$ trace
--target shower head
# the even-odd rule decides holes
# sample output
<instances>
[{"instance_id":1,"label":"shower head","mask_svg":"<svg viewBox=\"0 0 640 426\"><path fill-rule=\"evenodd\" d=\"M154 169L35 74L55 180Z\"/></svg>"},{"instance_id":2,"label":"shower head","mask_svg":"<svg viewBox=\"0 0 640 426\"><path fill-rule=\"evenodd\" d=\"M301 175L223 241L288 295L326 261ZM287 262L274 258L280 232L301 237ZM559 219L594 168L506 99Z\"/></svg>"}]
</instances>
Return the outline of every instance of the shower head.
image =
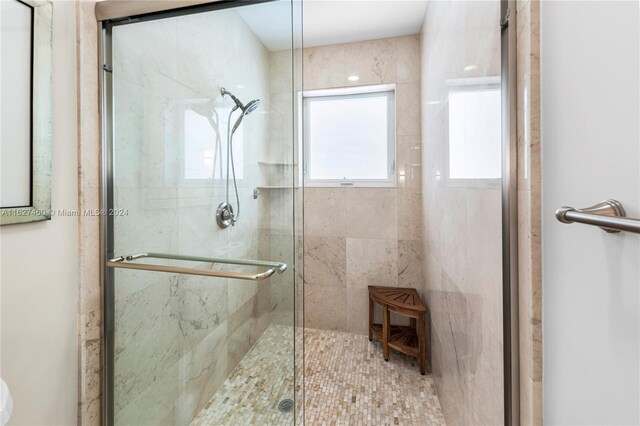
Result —
<instances>
[{"instance_id":1,"label":"shower head","mask_svg":"<svg viewBox=\"0 0 640 426\"><path fill-rule=\"evenodd\" d=\"M255 100L251 100L245 107L243 111L245 115L248 115L254 111L259 107L261 103L260 99L253 99Z\"/></svg>"},{"instance_id":2,"label":"shower head","mask_svg":"<svg viewBox=\"0 0 640 426\"><path fill-rule=\"evenodd\" d=\"M260 100L258 99L250 101L246 106L236 97L230 92L223 87L219 90L223 96L227 95L233 100L236 105L236 108L241 108L243 115L247 115L254 111L260 104Z\"/></svg>"},{"instance_id":3,"label":"shower head","mask_svg":"<svg viewBox=\"0 0 640 426\"><path fill-rule=\"evenodd\" d=\"M233 127L232 132L233 134L237 130L241 123L244 117L257 109L261 101L257 100L251 100L242 110L242 112L237 119Z\"/></svg>"},{"instance_id":4,"label":"shower head","mask_svg":"<svg viewBox=\"0 0 640 426\"><path fill-rule=\"evenodd\" d=\"M245 115L249 115L258 108L261 102L259 99L252 100L245 105L236 97L230 92L223 87L219 90L223 96L227 95L233 100L236 105L232 111L232 112L236 109L241 109L242 113L238 118L233 127L232 132L233 133L235 132L241 123Z\"/></svg>"}]
</instances>

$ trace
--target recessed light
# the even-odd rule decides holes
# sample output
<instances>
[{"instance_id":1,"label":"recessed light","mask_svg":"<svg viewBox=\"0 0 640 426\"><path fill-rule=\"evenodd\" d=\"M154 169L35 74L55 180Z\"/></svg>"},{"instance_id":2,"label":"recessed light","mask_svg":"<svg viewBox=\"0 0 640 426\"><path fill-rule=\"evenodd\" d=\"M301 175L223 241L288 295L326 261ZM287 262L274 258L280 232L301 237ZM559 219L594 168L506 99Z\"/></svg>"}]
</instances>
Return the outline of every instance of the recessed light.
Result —
<instances>
[{"instance_id":1,"label":"recessed light","mask_svg":"<svg viewBox=\"0 0 640 426\"><path fill-rule=\"evenodd\" d=\"M427 100L426 105L437 105L441 103L441 101L435 100L430 100L432 101L428 101Z\"/></svg>"},{"instance_id":2,"label":"recessed light","mask_svg":"<svg viewBox=\"0 0 640 426\"><path fill-rule=\"evenodd\" d=\"M464 71L470 71L478 69L478 65L468 65L464 67Z\"/></svg>"},{"instance_id":3,"label":"recessed light","mask_svg":"<svg viewBox=\"0 0 640 426\"><path fill-rule=\"evenodd\" d=\"M238 90L239 89L244 89L246 86L240 84L236 86Z\"/></svg>"},{"instance_id":4,"label":"recessed light","mask_svg":"<svg viewBox=\"0 0 640 426\"><path fill-rule=\"evenodd\" d=\"M355 75L352 75L348 77L348 80L352 82L358 81L359 80L359 76Z\"/></svg>"}]
</instances>

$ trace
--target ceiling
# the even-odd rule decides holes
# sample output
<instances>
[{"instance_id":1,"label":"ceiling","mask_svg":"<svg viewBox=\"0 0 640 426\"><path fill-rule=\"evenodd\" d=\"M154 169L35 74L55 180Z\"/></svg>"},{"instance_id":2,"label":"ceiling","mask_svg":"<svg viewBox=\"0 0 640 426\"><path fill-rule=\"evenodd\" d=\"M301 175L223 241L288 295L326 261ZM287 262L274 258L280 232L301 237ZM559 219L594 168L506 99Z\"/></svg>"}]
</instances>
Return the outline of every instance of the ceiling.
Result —
<instances>
[{"instance_id":1,"label":"ceiling","mask_svg":"<svg viewBox=\"0 0 640 426\"><path fill-rule=\"evenodd\" d=\"M335 44L415 34L420 32L426 8L427 0L305 0L303 18L303 41L305 47ZM278 51L290 48L291 38L290 1L278 1L238 8L237 11L270 51Z\"/></svg>"}]
</instances>

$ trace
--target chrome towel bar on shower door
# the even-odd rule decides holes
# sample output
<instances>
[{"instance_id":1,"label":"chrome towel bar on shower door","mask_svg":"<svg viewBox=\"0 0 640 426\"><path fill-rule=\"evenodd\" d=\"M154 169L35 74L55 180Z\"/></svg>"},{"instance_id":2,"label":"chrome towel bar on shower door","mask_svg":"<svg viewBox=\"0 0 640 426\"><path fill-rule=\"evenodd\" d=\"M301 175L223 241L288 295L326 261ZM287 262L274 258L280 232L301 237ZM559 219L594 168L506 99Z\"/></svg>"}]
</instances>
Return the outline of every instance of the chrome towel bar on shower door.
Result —
<instances>
[{"instance_id":1,"label":"chrome towel bar on shower door","mask_svg":"<svg viewBox=\"0 0 640 426\"><path fill-rule=\"evenodd\" d=\"M214 258L157 253L150 252L124 256L120 256L109 260L106 265L113 268L135 269L162 272L217 277L235 279L259 281L269 278L276 272L283 273L287 268L286 263L265 261L232 259ZM224 264L268 267L266 271L255 274L203 269L170 266L139 263L133 261L143 258L150 258L202 262Z\"/></svg>"},{"instance_id":2,"label":"chrome towel bar on shower door","mask_svg":"<svg viewBox=\"0 0 640 426\"><path fill-rule=\"evenodd\" d=\"M612 233L617 233L624 231L635 233L640 233L640 220L636 219L626 218L626 213L621 203L616 200L610 199L587 208L577 209L570 207L563 207L557 210L555 214L557 219L561 222L569 224L574 222L598 226L607 232Z\"/></svg>"}]
</instances>

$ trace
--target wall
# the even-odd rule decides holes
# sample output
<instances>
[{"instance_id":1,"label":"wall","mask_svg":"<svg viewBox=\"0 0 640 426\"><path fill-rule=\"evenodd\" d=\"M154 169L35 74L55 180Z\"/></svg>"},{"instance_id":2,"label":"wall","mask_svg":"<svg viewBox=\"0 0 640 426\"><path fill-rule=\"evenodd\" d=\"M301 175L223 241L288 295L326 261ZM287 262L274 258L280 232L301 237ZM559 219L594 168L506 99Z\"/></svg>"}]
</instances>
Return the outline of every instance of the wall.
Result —
<instances>
[{"instance_id":1,"label":"wall","mask_svg":"<svg viewBox=\"0 0 640 426\"><path fill-rule=\"evenodd\" d=\"M80 216L78 233L79 249L78 342L79 346L78 383L78 423L87 426L101 424L103 332L102 325L103 305L101 281L101 264L102 250L96 242L100 240L100 216ZM101 168L95 165L100 164L101 152L99 101L99 68L95 65L98 54L98 25L95 18L93 0L77 2L76 14L77 64L77 74L78 158L78 203L81 210L96 210L101 207L100 196Z\"/></svg>"},{"instance_id":2,"label":"wall","mask_svg":"<svg viewBox=\"0 0 640 426\"><path fill-rule=\"evenodd\" d=\"M0 244L1 256L0 275L2 296L1 303L1 377L7 382L14 400L14 411L10 425L55 425L76 423L77 401L77 364L78 218L54 216L51 221L0 227ZM77 209L76 89L75 64L75 2L54 1L53 6L53 91L53 148L52 209Z\"/></svg>"},{"instance_id":3,"label":"wall","mask_svg":"<svg viewBox=\"0 0 640 426\"><path fill-rule=\"evenodd\" d=\"M3 67L0 83L3 88L1 115L2 126L3 154L0 160L1 185L0 192L0 206L22 206L31 204L31 187L30 183L31 161L31 132L32 110L31 101L32 85L31 72L32 56L28 53L32 51L32 25L38 21L38 14L29 6L19 2L1 2L0 7L0 16L2 20L1 35L2 48L0 54ZM34 57L39 57L37 47L33 52ZM38 42L34 38L33 45L38 46ZM34 86L39 85L36 78Z\"/></svg>"},{"instance_id":4,"label":"wall","mask_svg":"<svg viewBox=\"0 0 640 426\"><path fill-rule=\"evenodd\" d=\"M439 1L428 3L421 36L423 182L424 262L425 280L422 290L431 318L431 367L446 421L450 424L501 424L503 419L502 297L501 214L501 189L498 181L450 182L447 176L449 128L448 101L451 84L475 77L495 77L500 75L500 31L496 23L499 16L499 1L477 2Z\"/></svg>"},{"instance_id":5,"label":"wall","mask_svg":"<svg viewBox=\"0 0 640 426\"><path fill-rule=\"evenodd\" d=\"M128 209L128 215L115 218L115 248L117 255L150 251L226 258L253 259L268 258L271 216L268 197L252 198L253 189L263 182L259 163L268 154L270 101L269 52L234 10L222 10L114 28L113 37L114 54L115 146L115 207ZM270 283L172 275L142 271L117 270L115 277L116 295L115 401L116 422L120 424L188 424L211 397L269 324ZM227 115L233 103L229 98L221 99L219 87L226 87L244 101L259 98L263 102L258 110L243 120L242 136L236 134L233 145L242 146L243 177L238 181L241 207L240 222L222 231L215 222L215 209L226 198L223 179L187 179L182 171L187 112L214 118L199 130L208 143L225 144ZM231 189L230 202L237 204ZM293 267L285 273L293 276ZM231 269L249 271L246 267Z\"/></svg>"},{"instance_id":6,"label":"wall","mask_svg":"<svg viewBox=\"0 0 640 426\"><path fill-rule=\"evenodd\" d=\"M540 128L540 61L539 18L540 2L536 0L517 1L517 14L516 18L517 30L517 102L518 178L518 263L519 285L520 401L520 420L522 425L536 425L542 423L542 285L541 218Z\"/></svg>"},{"instance_id":7,"label":"wall","mask_svg":"<svg viewBox=\"0 0 640 426\"><path fill-rule=\"evenodd\" d=\"M640 417L640 235L625 233L610 235L595 227L579 224L565 225L554 219L554 210L562 206L585 207L613 197L622 203L629 217L640 218L640 82L640 32L638 2L542 2L541 19L543 236L544 424L639 424Z\"/></svg>"},{"instance_id":8,"label":"wall","mask_svg":"<svg viewBox=\"0 0 640 426\"><path fill-rule=\"evenodd\" d=\"M303 86L305 90L387 83L396 83L396 100L397 188L323 188L305 187L304 283L305 287L305 323L306 327L345 331L360 334L368 334L368 285L419 287L422 281L421 208L421 139L419 93L420 84L418 35L308 48L303 51ZM356 83L348 82L347 77L354 74L361 78Z\"/></svg>"}]
</instances>

